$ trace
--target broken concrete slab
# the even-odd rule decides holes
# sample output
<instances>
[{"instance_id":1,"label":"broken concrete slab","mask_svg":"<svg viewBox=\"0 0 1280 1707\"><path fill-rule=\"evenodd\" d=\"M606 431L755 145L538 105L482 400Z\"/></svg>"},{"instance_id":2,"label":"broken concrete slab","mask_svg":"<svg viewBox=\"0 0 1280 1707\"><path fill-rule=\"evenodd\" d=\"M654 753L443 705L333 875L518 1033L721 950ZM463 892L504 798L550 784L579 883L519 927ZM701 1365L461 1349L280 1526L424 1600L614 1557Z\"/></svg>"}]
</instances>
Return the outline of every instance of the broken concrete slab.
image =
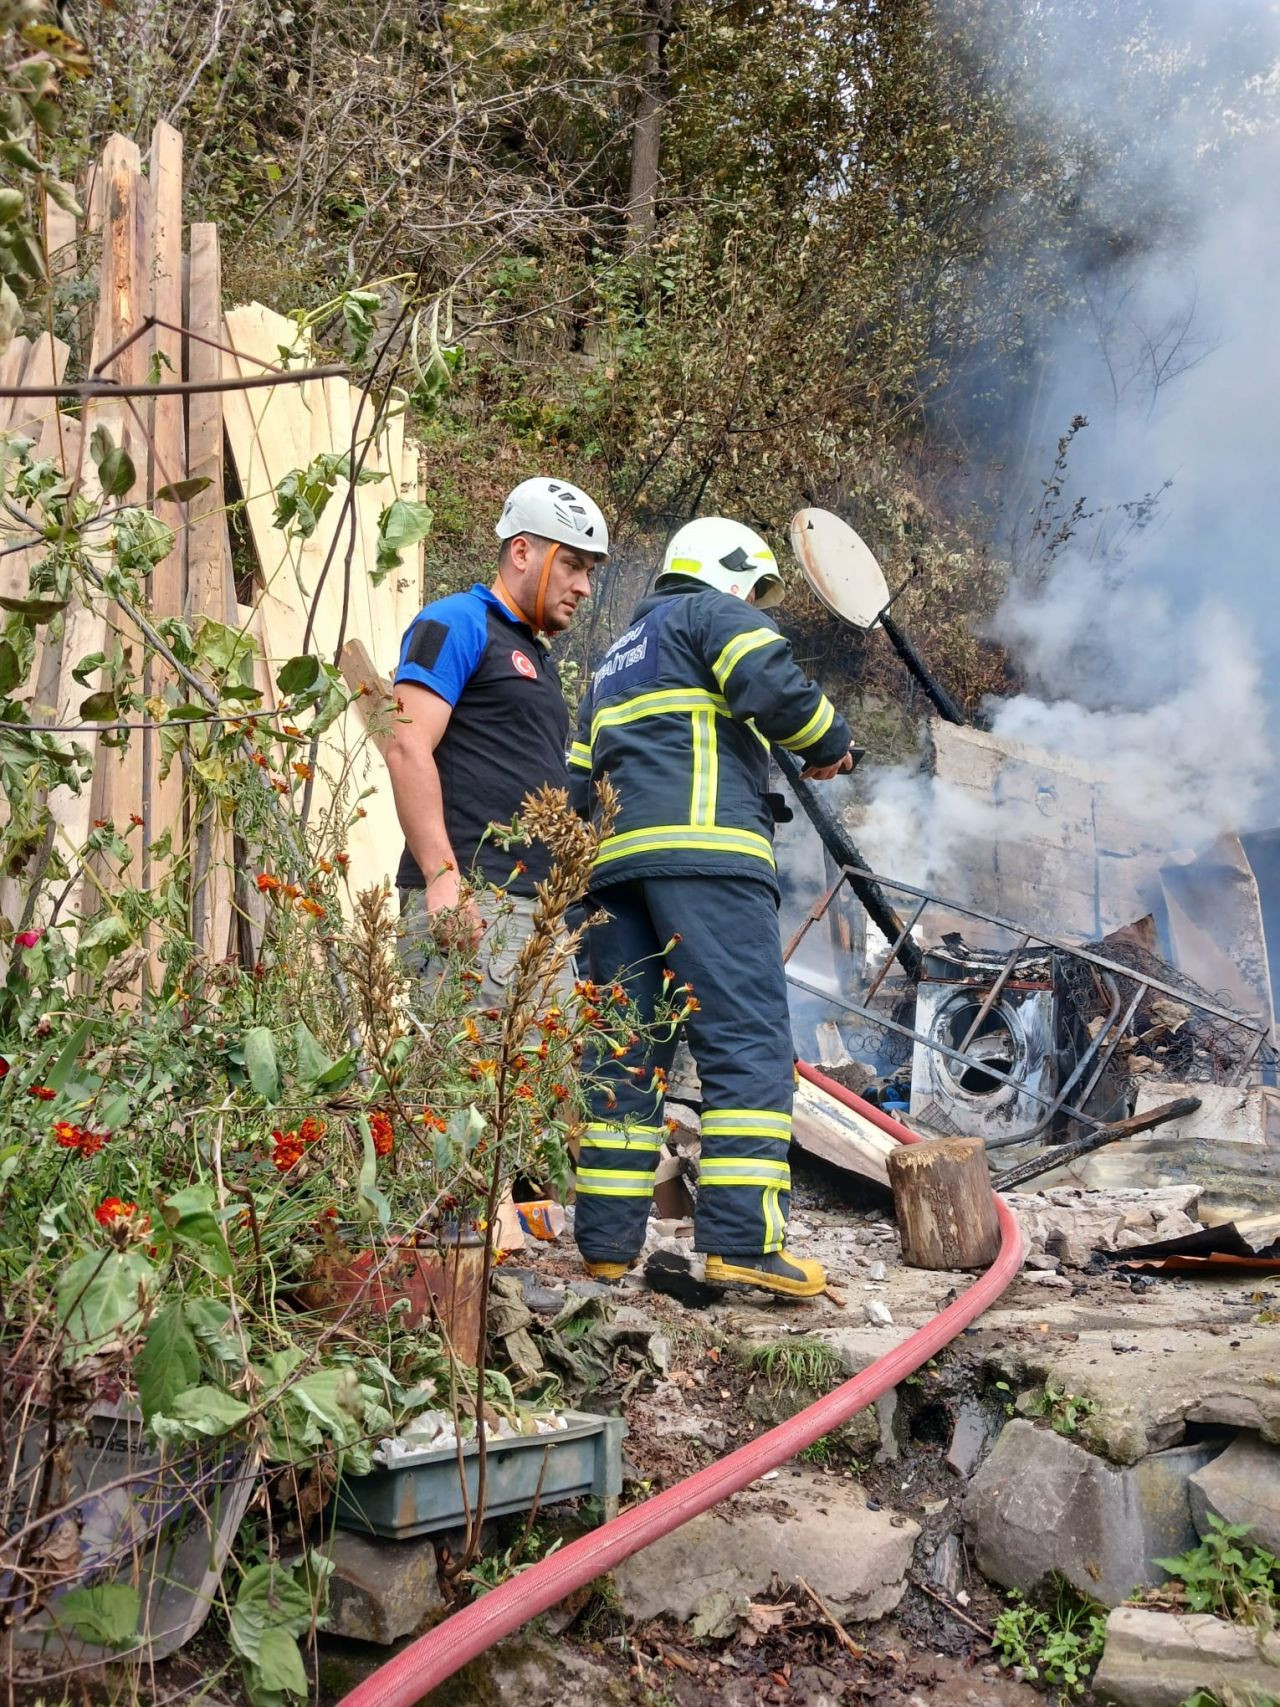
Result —
<instances>
[{"instance_id":1,"label":"broken concrete slab","mask_svg":"<svg viewBox=\"0 0 1280 1707\"><path fill-rule=\"evenodd\" d=\"M1138 1588L1167 1580L1155 1560L1196 1545L1187 1483L1221 1449L1220 1445L1187 1445L1156 1454L1125 1470L1115 1469L1064 1436L1016 1419L1008 1424L971 1483L963 1505L966 1528L981 1573L1004 1586L1029 1592L1056 1573L1107 1606L1115 1606Z\"/></svg>"},{"instance_id":2,"label":"broken concrete slab","mask_svg":"<svg viewBox=\"0 0 1280 1707\"><path fill-rule=\"evenodd\" d=\"M615 1574L620 1599L629 1616L640 1623L663 1615L687 1621L709 1596L721 1593L757 1599L767 1590L773 1573L789 1583L802 1575L842 1620L875 1620L892 1611L901 1600L919 1526L890 1512L869 1510L863 1491L850 1483L804 1471L793 1471L773 1483L759 1484L686 1524L625 1562Z\"/></svg>"},{"instance_id":3,"label":"broken concrete slab","mask_svg":"<svg viewBox=\"0 0 1280 1707\"><path fill-rule=\"evenodd\" d=\"M1085 1268L1095 1251L1114 1251L1132 1243L1152 1242L1162 1224L1170 1221L1178 1230L1178 1236L1198 1230L1198 1222L1191 1219L1199 1199L1199 1189L1191 1183L1156 1190L1122 1189L1106 1192L1087 1192L1079 1188L1058 1186L1031 1193L1007 1192L1004 1199L1017 1216L1030 1252L1044 1252L1069 1268Z\"/></svg>"},{"instance_id":4,"label":"broken concrete slab","mask_svg":"<svg viewBox=\"0 0 1280 1707\"><path fill-rule=\"evenodd\" d=\"M1202 1537L1209 1532L1209 1513L1229 1524L1248 1524L1252 1543L1280 1557L1280 1449L1260 1442L1254 1435L1242 1434L1218 1458L1191 1477L1190 1485L1191 1512L1197 1531Z\"/></svg>"},{"instance_id":5,"label":"broken concrete slab","mask_svg":"<svg viewBox=\"0 0 1280 1707\"><path fill-rule=\"evenodd\" d=\"M1256 1303L1225 1315L1221 1291L1216 1289L1205 1297L1200 1325L1194 1326L1196 1302L1187 1301L1158 1321L1132 1324L1137 1334L1130 1354L1117 1354L1112 1342L1117 1319L1106 1312L1063 1305L1062 1325L1072 1332L1069 1340L1049 1332L1028 1334L1014 1312L999 1308L985 1316L970 1340L991 1370L1017 1387L1051 1382L1062 1391L1093 1400L1097 1409L1081 1422L1079 1441L1118 1465L1128 1465L1183 1440L1189 1423L1255 1431L1268 1443L1280 1444L1280 1324L1255 1324ZM1046 1300L1045 1316L1057 1305ZM1184 1295L1170 1294L1170 1304Z\"/></svg>"},{"instance_id":6,"label":"broken concrete slab","mask_svg":"<svg viewBox=\"0 0 1280 1707\"><path fill-rule=\"evenodd\" d=\"M369 1541L345 1530L336 1530L321 1550L334 1566L329 1583L329 1633L385 1645L418 1631L444 1611L445 1602L439 1586L435 1547L431 1539Z\"/></svg>"},{"instance_id":7,"label":"broken concrete slab","mask_svg":"<svg viewBox=\"0 0 1280 1707\"><path fill-rule=\"evenodd\" d=\"M1160 1134L1166 1143L1172 1141L1261 1145L1267 1143L1267 1123L1271 1097L1265 1090L1196 1082L1184 1084L1164 1079L1138 1078L1134 1113L1144 1113L1170 1100L1186 1097L1200 1099L1200 1110L1164 1125Z\"/></svg>"},{"instance_id":8,"label":"broken concrete slab","mask_svg":"<svg viewBox=\"0 0 1280 1707\"><path fill-rule=\"evenodd\" d=\"M530 1707L624 1707L633 1698L625 1680L566 1641L553 1642L523 1633L495 1645L429 1694L430 1707Z\"/></svg>"},{"instance_id":9,"label":"broken concrete slab","mask_svg":"<svg viewBox=\"0 0 1280 1707\"><path fill-rule=\"evenodd\" d=\"M1118 1607L1108 1618L1105 1651L1092 1685L1095 1694L1122 1707L1180 1707L1200 1690L1231 1699L1275 1699L1280 1693L1280 1634L1257 1631L1203 1614L1174 1614L1133 1607Z\"/></svg>"}]
</instances>

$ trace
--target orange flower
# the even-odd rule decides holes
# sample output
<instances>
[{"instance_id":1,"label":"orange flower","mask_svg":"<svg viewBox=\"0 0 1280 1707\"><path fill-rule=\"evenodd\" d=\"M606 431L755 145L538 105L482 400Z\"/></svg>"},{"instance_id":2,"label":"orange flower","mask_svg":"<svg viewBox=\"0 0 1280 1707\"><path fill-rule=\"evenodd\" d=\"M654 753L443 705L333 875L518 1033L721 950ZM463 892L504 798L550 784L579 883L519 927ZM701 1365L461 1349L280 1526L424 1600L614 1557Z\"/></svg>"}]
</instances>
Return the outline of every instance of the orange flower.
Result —
<instances>
[{"instance_id":1,"label":"orange flower","mask_svg":"<svg viewBox=\"0 0 1280 1707\"><path fill-rule=\"evenodd\" d=\"M137 1205L132 1202L126 1202L115 1196L108 1196L94 1212L95 1219L102 1227L109 1227L119 1220L127 1220L136 1213Z\"/></svg>"},{"instance_id":2,"label":"orange flower","mask_svg":"<svg viewBox=\"0 0 1280 1707\"><path fill-rule=\"evenodd\" d=\"M111 820L103 818L104 819L95 819L91 822L94 829L109 827Z\"/></svg>"},{"instance_id":3,"label":"orange flower","mask_svg":"<svg viewBox=\"0 0 1280 1707\"><path fill-rule=\"evenodd\" d=\"M303 1143L314 1143L324 1136L326 1129L324 1122L317 1117L309 1116L303 1120L298 1130L298 1136Z\"/></svg>"},{"instance_id":4,"label":"orange flower","mask_svg":"<svg viewBox=\"0 0 1280 1707\"><path fill-rule=\"evenodd\" d=\"M78 1151L86 1157L91 1157L104 1148L110 1135L106 1133L98 1133L68 1122L55 1122L53 1129L56 1143L60 1147Z\"/></svg>"},{"instance_id":5,"label":"orange flower","mask_svg":"<svg viewBox=\"0 0 1280 1707\"><path fill-rule=\"evenodd\" d=\"M28 1094L37 1100L50 1101L56 1098L57 1092L49 1086L41 1084L29 1086Z\"/></svg>"},{"instance_id":6,"label":"orange flower","mask_svg":"<svg viewBox=\"0 0 1280 1707\"><path fill-rule=\"evenodd\" d=\"M269 762L266 756L260 752L255 752L250 755L252 763L264 769L270 769Z\"/></svg>"},{"instance_id":7,"label":"orange flower","mask_svg":"<svg viewBox=\"0 0 1280 1707\"><path fill-rule=\"evenodd\" d=\"M345 871L349 864L349 855L342 851L335 856L335 861L339 868Z\"/></svg>"},{"instance_id":8,"label":"orange flower","mask_svg":"<svg viewBox=\"0 0 1280 1707\"><path fill-rule=\"evenodd\" d=\"M322 873L331 874L334 868L332 863L327 859L321 857L318 861L318 868Z\"/></svg>"},{"instance_id":9,"label":"orange flower","mask_svg":"<svg viewBox=\"0 0 1280 1707\"><path fill-rule=\"evenodd\" d=\"M144 824L144 819L141 815L135 814L130 814L130 824L135 827L142 827Z\"/></svg>"},{"instance_id":10,"label":"orange flower","mask_svg":"<svg viewBox=\"0 0 1280 1707\"><path fill-rule=\"evenodd\" d=\"M274 791L282 795L287 794L289 791L287 783L281 779L273 777L271 785Z\"/></svg>"},{"instance_id":11,"label":"orange flower","mask_svg":"<svg viewBox=\"0 0 1280 1707\"><path fill-rule=\"evenodd\" d=\"M373 1146L376 1156L383 1157L390 1155L394 1148L394 1129L392 1119L385 1111L375 1110L369 1115L369 1123Z\"/></svg>"},{"instance_id":12,"label":"orange flower","mask_svg":"<svg viewBox=\"0 0 1280 1707\"><path fill-rule=\"evenodd\" d=\"M300 737L302 733L299 727L292 725L282 725L282 732L287 735L295 737Z\"/></svg>"},{"instance_id":13,"label":"orange flower","mask_svg":"<svg viewBox=\"0 0 1280 1707\"><path fill-rule=\"evenodd\" d=\"M312 767L307 763L299 761L295 761L291 767L298 778L304 782L312 779L314 774Z\"/></svg>"},{"instance_id":14,"label":"orange flower","mask_svg":"<svg viewBox=\"0 0 1280 1707\"><path fill-rule=\"evenodd\" d=\"M258 874L256 880L257 887L260 893L266 893L280 890L282 886L281 880L271 874L263 872Z\"/></svg>"},{"instance_id":15,"label":"orange flower","mask_svg":"<svg viewBox=\"0 0 1280 1707\"><path fill-rule=\"evenodd\" d=\"M304 897L299 903L300 908L316 918L323 918L326 913L325 907L316 900Z\"/></svg>"},{"instance_id":16,"label":"orange flower","mask_svg":"<svg viewBox=\"0 0 1280 1707\"><path fill-rule=\"evenodd\" d=\"M283 896L288 899L296 899L300 896L302 892L299 886L295 884L289 883L280 886L280 891Z\"/></svg>"},{"instance_id":17,"label":"orange flower","mask_svg":"<svg viewBox=\"0 0 1280 1707\"><path fill-rule=\"evenodd\" d=\"M448 1123L444 1118L429 1107L427 1107L420 1118L424 1127L441 1132L446 1132Z\"/></svg>"},{"instance_id":18,"label":"orange flower","mask_svg":"<svg viewBox=\"0 0 1280 1707\"><path fill-rule=\"evenodd\" d=\"M616 982L611 985L609 993L611 999L616 1004L624 1006L628 1004L629 998L625 989L621 983Z\"/></svg>"},{"instance_id":19,"label":"orange flower","mask_svg":"<svg viewBox=\"0 0 1280 1707\"><path fill-rule=\"evenodd\" d=\"M558 1082L552 1086L552 1094L555 1100L560 1101L567 1100L570 1094L568 1087Z\"/></svg>"}]
</instances>

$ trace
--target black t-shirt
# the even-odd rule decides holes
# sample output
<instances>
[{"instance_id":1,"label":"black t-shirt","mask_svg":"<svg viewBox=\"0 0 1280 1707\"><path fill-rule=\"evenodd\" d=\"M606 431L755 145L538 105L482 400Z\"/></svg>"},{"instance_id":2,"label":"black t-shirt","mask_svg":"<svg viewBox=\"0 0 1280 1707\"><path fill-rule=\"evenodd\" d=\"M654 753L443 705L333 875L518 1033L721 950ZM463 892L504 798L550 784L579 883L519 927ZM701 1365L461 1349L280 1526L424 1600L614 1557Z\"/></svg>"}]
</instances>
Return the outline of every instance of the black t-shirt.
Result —
<instances>
[{"instance_id":1,"label":"black t-shirt","mask_svg":"<svg viewBox=\"0 0 1280 1707\"><path fill-rule=\"evenodd\" d=\"M428 687L451 704L454 710L434 755L441 779L446 830L464 876L474 869L488 882L527 897L549 872L550 855L542 842L514 843L506 850L487 835L491 824L511 822L526 794L544 785L566 788L569 715L556 671L545 648L526 624L515 619L488 589L478 585L425 607L404 636L395 681ZM406 845L397 877L399 887L424 888L427 881Z\"/></svg>"}]
</instances>

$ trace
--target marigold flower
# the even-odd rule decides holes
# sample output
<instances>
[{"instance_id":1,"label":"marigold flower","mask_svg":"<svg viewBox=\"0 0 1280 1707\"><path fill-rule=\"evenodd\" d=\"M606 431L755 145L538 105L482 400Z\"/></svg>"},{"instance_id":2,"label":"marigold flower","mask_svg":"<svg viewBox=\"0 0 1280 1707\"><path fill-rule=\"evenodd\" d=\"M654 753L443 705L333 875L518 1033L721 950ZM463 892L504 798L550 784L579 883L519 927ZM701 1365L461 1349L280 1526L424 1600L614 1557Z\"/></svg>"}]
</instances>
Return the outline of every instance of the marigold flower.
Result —
<instances>
[{"instance_id":1,"label":"marigold flower","mask_svg":"<svg viewBox=\"0 0 1280 1707\"><path fill-rule=\"evenodd\" d=\"M287 783L281 779L277 778L273 778L271 784L273 790L282 795L286 795L289 791Z\"/></svg>"},{"instance_id":2,"label":"marigold flower","mask_svg":"<svg viewBox=\"0 0 1280 1707\"><path fill-rule=\"evenodd\" d=\"M697 1012L701 1010L701 1004L696 997L690 995L686 1000L683 1011L686 1014Z\"/></svg>"},{"instance_id":3,"label":"marigold flower","mask_svg":"<svg viewBox=\"0 0 1280 1707\"><path fill-rule=\"evenodd\" d=\"M616 982L611 985L609 993L610 997L615 1004L626 1006L629 1002L629 996L621 983Z\"/></svg>"},{"instance_id":4,"label":"marigold flower","mask_svg":"<svg viewBox=\"0 0 1280 1707\"><path fill-rule=\"evenodd\" d=\"M263 872L258 874L256 880L257 887L260 893L266 893L280 890L282 886L281 880L271 874Z\"/></svg>"},{"instance_id":5,"label":"marigold flower","mask_svg":"<svg viewBox=\"0 0 1280 1707\"><path fill-rule=\"evenodd\" d=\"M526 1083L516 1087L514 1092L515 1096L527 1101L533 1100L534 1096L533 1088Z\"/></svg>"},{"instance_id":6,"label":"marigold flower","mask_svg":"<svg viewBox=\"0 0 1280 1707\"><path fill-rule=\"evenodd\" d=\"M287 899L296 899L300 896L302 892L298 885L291 883L287 883L280 886L280 893Z\"/></svg>"},{"instance_id":7,"label":"marigold flower","mask_svg":"<svg viewBox=\"0 0 1280 1707\"><path fill-rule=\"evenodd\" d=\"M562 1083L557 1082L552 1087L552 1094L555 1100L560 1101L567 1100L570 1094L568 1087Z\"/></svg>"},{"instance_id":8,"label":"marigold flower","mask_svg":"<svg viewBox=\"0 0 1280 1707\"><path fill-rule=\"evenodd\" d=\"M98 1223L106 1229L117 1221L131 1218L136 1213L137 1205L132 1202L126 1202L115 1196L108 1196L93 1213Z\"/></svg>"},{"instance_id":9,"label":"marigold flower","mask_svg":"<svg viewBox=\"0 0 1280 1707\"><path fill-rule=\"evenodd\" d=\"M109 827L110 823L109 819L103 818L92 820L92 827L96 829Z\"/></svg>"},{"instance_id":10,"label":"marigold flower","mask_svg":"<svg viewBox=\"0 0 1280 1707\"><path fill-rule=\"evenodd\" d=\"M326 1129L325 1123L317 1117L308 1116L302 1122L298 1130L298 1137L305 1143L314 1143L324 1136Z\"/></svg>"},{"instance_id":11,"label":"marigold flower","mask_svg":"<svg viewBox=\"0 0 1280 1707\"><path fill-rule=\"evenodd\" d=\"M50 1101L56 1098L57 1092L49 1086L41 1084L29 1086L28 1094L37 1100Z\"/></svg>"},{"instance_id":12,"label":"marigold flower","mask_svg":"<svg viewBox=\"0 0 1280 1707\"><path fill-rule=\"evenodd\" d=\"M304 782L312 780L314 773L311 765L301 761L294 761L291 767L298 778Z\"/></svg>"},{"instance_id":13,"label":"marigold flower","mask_svg":"<svg viewBox=\"0 0 1280 1707\"><path fill-rule=\"evenodd\" d=\"M299 905L302 910L315 917L322 918L326 916L326 908L319 902L309 897L305 897L300 900Z\"/></svg>"},{"instance_id":14,"label":"marigold flower","mask_svg":"<svg viewBox=\"0 0 1280 1707\"><path fill-rule=\"evenodd\" d=\"M130 814L130 824L135 827L142 827L145 821L142 815L135 814Z\"/></svg>"},{"instance_id":15,"label":"marigold flower","mask_svg":"<svg viewBox=\"0 0 1280 1707\"><path fill-rule=\"evenodd\" d=\"M254 752L251 756L251 762L263 769L270 769L269 761L263 753L259 752Z\"/></svg>"},{"instance_id":16,"label":"marigold flower","mask_svg":"<svg viewBox=\"0 0 1280 1707\"><path fill-rule=\"evenodd\" d=\"M335 862L339 868L345 871L349 864L349 855L344 852L341 852L335 855Z\"/></svg>"},{"instance_id":17,"label":"marigold flower","mask_svg":"<svg viewBox=\"0 0 1280 1707\"><path fill-rule=\"evenodd\" d=\"M331 874L334 868L332 862L325 858L320 858L317 863L320 871L326 874Z\"/></svg>"},{"instance_id":18,"label":"marigold flower","mask_svg":"<svg viewBox=\"0 0 1280 1707\"><path fill-rule=\"evenodd\" d=\"M282 725L282 732L287 735L295 737L300 737L302 733L299 727L291 725Z\"/></svg>"},{"instance_id":19,"label":"marigold flower","mask_svg":"<svg viewBox=\"0 0 1280 1707\"><path fill-rule=\"evenodd\" d=\"M394 1129L392 1119L384 1110L374 1110L369 1117L369 1123L373 1146L376 1156L383 1157L390 1155L394 1148Z\"/></svg>"},{"instance_id":20,"label":"marigold flower","mask_svg":"<svg viewBox=\"0 0 1280 1707\"><path fill-rule=\"evenodd\" d=\"M53 1124L53 1130L56 1142L59 1147L79 1149L79 1128L70 1122L60 1121Z\"/></svg>"}]
</instances>

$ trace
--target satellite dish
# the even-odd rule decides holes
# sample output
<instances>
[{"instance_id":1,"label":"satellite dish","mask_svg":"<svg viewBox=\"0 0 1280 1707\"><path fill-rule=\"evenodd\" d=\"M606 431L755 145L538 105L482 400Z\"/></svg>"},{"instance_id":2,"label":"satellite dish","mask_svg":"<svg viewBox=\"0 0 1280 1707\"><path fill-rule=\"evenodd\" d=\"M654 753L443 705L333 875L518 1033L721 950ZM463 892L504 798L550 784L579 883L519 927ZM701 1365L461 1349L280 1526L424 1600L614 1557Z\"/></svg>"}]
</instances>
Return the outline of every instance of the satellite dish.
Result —
<instances>
[{"instance_id":1,"label":"satellite dish","mask_svg":"<svg viewBox=\"0 0 1280 1707\"><path fill-rule=\"evenodd\" d=\"M812 591L830 612L863 632L875 628L890 599L885 576L875 556L852 527L831 512L815 508L799 510L789 525L792 550Z\"/></svg>"}]
</instances>

